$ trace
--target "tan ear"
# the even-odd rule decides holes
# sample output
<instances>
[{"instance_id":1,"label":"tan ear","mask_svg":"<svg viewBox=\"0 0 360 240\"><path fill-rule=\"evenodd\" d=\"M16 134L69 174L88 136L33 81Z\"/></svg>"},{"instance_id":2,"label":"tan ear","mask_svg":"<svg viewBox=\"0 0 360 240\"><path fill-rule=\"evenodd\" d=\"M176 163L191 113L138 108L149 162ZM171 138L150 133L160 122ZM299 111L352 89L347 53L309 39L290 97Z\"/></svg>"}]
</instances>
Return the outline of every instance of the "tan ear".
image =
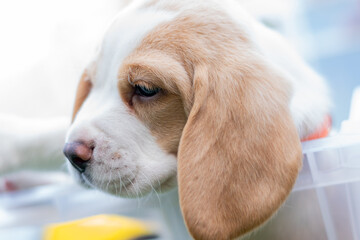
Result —
<instances>
[{"instance_id":1,"label":"tan ear","mask_svg":"<svg viewBox=\"0 0 360 240\"><path fill-rule=\"evenodd\" d=\"M237 72L225 70L221 72L214 67L204 66L195 66L193 82L194 94L194 102L182 135L178 155L178 175L180 202L183 215L189 231L195 239L232 239L248 232L266 221L281 205L291 190L301 166L301 149L298 135L289 112L289 96L291 92L283 78L265 63L255 60L256 64L249 63L250 67Z\"/></svg>"}]
</instances>

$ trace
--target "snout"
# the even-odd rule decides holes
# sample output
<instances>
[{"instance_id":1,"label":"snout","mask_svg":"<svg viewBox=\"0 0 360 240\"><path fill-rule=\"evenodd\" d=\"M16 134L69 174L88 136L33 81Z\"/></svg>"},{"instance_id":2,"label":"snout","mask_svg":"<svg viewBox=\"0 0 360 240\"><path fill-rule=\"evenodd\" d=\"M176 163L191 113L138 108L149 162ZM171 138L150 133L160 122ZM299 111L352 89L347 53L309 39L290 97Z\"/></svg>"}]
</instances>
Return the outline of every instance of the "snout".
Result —
<instances>
[{"instance_id":1,"label":"snout","mask_svg":"<svg viewBox=\"0 0 360 240\"><path fill-rule=\"evenodd\" d=\"M71 143L66 143L64 147L63 152L66 157L75 168L80 172L84 172L89 162L92 157L94 147L90 146L87 144L79 142L69 142Z\"/></svg>"}]
</instances>

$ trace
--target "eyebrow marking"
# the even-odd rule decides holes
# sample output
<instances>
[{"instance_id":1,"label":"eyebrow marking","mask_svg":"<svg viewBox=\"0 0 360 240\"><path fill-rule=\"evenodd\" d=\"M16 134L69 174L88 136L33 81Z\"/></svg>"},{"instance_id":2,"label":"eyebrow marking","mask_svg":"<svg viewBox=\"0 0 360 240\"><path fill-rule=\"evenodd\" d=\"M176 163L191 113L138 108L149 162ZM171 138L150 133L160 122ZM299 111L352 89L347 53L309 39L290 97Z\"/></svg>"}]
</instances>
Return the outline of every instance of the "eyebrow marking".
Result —
<instances>
[{"instance_id":1,"label":"eyebrow marking","mask_svg":"<svg viewBox=\"0 0 360 240\"><path fill-rule=\"evenodd\" d=\"M91 90L92 86L92 83L88 74L87 71L84 71L78 84L73 111L72 118L72 122L73 122L75 118L77 113L81 107L83 103L89 94Z\"/></svg>"}]
</instances>

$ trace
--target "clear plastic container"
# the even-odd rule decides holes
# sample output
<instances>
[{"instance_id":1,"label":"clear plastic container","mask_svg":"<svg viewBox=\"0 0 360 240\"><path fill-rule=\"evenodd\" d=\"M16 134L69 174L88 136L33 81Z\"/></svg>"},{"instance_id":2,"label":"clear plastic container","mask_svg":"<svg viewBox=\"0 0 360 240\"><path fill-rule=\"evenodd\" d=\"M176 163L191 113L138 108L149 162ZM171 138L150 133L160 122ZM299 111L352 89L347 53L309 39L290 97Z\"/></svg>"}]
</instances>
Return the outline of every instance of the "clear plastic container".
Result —
<instances>
[{"instance_id":1,"label":"clear plastic container","mask_svg":"<svg viewBox=\"0 0 360 240\"><path fill-rule=\"evenodd\" d=\"M355 240L360 239L360 134L356 135L343 135L339 134L337 136L303 143L303 167L300 173L293 190L286 202L272 219L256 232L250 235L250 239L270 239L285 240L310 239L319 240L323 239L336 240Z\"/></svg>"}]
</instances>

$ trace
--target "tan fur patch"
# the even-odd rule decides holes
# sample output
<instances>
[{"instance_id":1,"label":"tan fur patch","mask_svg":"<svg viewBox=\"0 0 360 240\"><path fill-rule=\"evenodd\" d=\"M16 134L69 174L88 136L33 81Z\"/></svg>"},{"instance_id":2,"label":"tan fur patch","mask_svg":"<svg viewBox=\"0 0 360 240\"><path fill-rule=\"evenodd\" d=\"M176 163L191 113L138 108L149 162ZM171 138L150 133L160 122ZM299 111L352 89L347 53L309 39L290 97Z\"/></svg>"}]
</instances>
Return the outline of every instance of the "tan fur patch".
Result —
<instances>
[{"instance_id":1,"label":"tan fur patch","mask_svg":"<svg viewBox=\"0 0 360 240\"><path fill-rule=\"evenodd\" d=\"M124 101L137 116L150 130L157 140L159 144L166 152L176 154L178 149L180 137L187 118L186 111L186 106L183 105L184 100L181 96L177 84L173 84L179 80L185 82L187 78L187 74L176 61L165 56L161 56L155 51L149 51L148 53L144 52L135 53L127 59L120 71L119 78L119 87L121 95ZM146 100L138 96L134 96L134 91L133 86L128 82L129 78L132 83L136 84L159 87L163 90L154 99ZM188 87L187 91L190 92L190 86L182 86Z\"/></svg>"},{"instance_id":2,"label":"tan fur patch","mask_svg":"<svg viewBox=\"0 0 360 240\"><path fill-rule=\"evenodd\" d=\"M119 73L119 88L122 96L137 117L149 128L160 144L168 152L174 152L179 141L178 160L178 177L181 208L188 228L195 239L230 239L242 235L263 223L277 210L291 190L301 165L301 153L300 142L288 108L291 89L287 86L283 76L274 70L254 46L241 26L236 25L224 14L216 10L198 8L183 12L178 18L155 29L144 39L138 49L126 59ZM132 86L127 82L129 77L130 81L144 81L148 84L163 88L164 92L152 100L146 101L133 98Z\"/></svg>"},{"instance_id":3,"label":"tan fur patch","mask_svg":"<svg viewBox=\"0 0 360 240\"><path fill-rule=\"evenodd\" d=\"M92 87L92 84L86 71L82 74L82 75L77 88L75 100L72 117L72 122L73 122L75 118L77 113L81 107L86 98L90 92Z\"/></svg>"}]
</instances>

